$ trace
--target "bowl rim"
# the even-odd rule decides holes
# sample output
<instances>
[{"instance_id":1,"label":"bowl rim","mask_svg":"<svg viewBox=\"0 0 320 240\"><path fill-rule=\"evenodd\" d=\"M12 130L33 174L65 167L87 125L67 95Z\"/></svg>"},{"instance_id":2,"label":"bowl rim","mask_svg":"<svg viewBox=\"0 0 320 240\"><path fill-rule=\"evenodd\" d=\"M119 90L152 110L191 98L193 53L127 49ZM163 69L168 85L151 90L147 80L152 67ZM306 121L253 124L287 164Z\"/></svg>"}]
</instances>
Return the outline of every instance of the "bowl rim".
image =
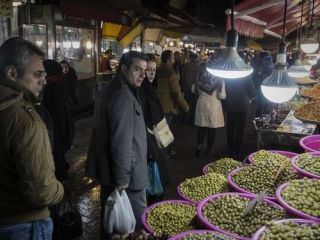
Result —
<instances>
[{"instance_id":1,"label":"bowl rim","mask_svg":"<svg viewBox=\"0 0 320 240\"><path fill-rule=\"evenodd\" d=\"M148 233L152 234L153 232L152 228L151 227L148 223L147 221L147 217L149 213L151 210L159 205L169 203L181 203L187 205L192 205L196 208L197 208L196 204L189 201L181 200L165 200L153 204L146 208L144 210L141 216L142 222L142 223L144 227L148 232Z\"/></svg>"},{"instance_id":2,"label":"bowl rim","mask_svg":"<svg viewBox=\"0 0 320 240\"><path fill-rule=\"evenodd\" d=\"M231 195L235 195L252 200L255 196L250 194L233 192L228 192L226 193L221 193L210 196L205 199L198 204L197 209L197 214L202 223L208 228L213 230L235 238L237 239L244 240L251 240L251 237L247 237L241 236L235 233L232 233L221 228L213 224L208 222L207 218L203 215L202 210L207 203L212 200L215 199L225 196ZM285 211L285 208L284 208L280 205L270 200L266 199L263 200L269 205L272 205L284 211Z\"/></svg>"},{"instance_id":3,"label":"bowl rim","mask_svg":"<svg viewBox=\"0 0 320 240\"><path fill-rule=\"evenodd\" d=\"M175 235L169 238L168 240L178 240L182 238L191 234L199 234L197 233L201 234L212 233L217 233L222 235L226 235L219 232L212 230L188 230L190 231L186 231Z\"/></svg>"},{"instance_id":4,"label":"bowl rim","mask_svg":"<svg viewBox=\"0 0 320 240\"><path fill-rule=\"evenodd\" d=\"M295 215L303 218L313 220L319 222L320 222L320 217L315 217L305 213L291 206L287 203L285 201L282 197L281 194L284 189L290 184L290 182L286 182L279 186L276 191L276 196L279 203L282 206L289 212L290 212ZM318 181L317 179L313 179L313 180ZM298 179L297 181L299 181Z\"/></svg>"},{"instance_id":5,"label":"bowl rim","mask_svg":"<svg viewBox=\"0 0 320 240\"><path fill-rule=\"evenodd\" d=\"M293 167L299 174L307 177L310 178L320 179L320 175L315 174L307 171L303 169L299 166L297 162L299 159L299 155L295 157L294 157L291 162ZM315 155L320 157L320 152L310 152L306 153L303 154L306 154Z\"/></svg>"},{"instance_id":6,"label":"bowl rim","mask_svg":"<svg viewBox=\"0 0 320 240\"><path fill-rule=\"evenodd\" d=\"M308 151L311 152L320 152L320 150L318 151L308 147L309 146L306 146L304 142L306 139L319 137L319 142L320 140L320 134L316 134L312 135L309 135L304 137L299 140L299 144L303 149ZM309 142L313 142L315 141L311 141Z\"/></svg>"},{"instance_id":7,"label":"bowl rim","mask_svg":"<svg viewBox=\"0 0 320 240\"><path fill-rule=\"evenodd\" d=\"M273 223L278 224L280 224L288 222L292 222L304 224L306 223L309 224L320 224L319 222L313 220L307 219L298 218L294 218L292 219L284 219L276 221L273 221ZM259 240L264 231L267 229L267 226L265 225L259 229L254 235L252 239L253 240Z\"/></svg>"}]
</instances>

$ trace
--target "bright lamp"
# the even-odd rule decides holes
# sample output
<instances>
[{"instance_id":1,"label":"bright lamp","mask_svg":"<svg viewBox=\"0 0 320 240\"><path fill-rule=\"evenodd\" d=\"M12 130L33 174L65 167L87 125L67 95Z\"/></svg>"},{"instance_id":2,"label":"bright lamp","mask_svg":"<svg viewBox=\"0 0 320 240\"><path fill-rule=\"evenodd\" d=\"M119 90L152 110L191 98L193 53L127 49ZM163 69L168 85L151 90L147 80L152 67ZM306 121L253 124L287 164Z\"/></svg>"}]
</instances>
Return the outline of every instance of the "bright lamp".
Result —
<instances>
[{"instance_id":1,"label":"bright lamp","mask_svg":"<svg viewBox=\"0 0 320 240\"><path fill-rule=\"evenodd\" d=\"M296 78L300 78L305 77L310 75L310 72L303 66L301 61L300 59L296 59L294 63L288 68L287 72L289 76L289 77Z\"/></svg>"}]
</instances>

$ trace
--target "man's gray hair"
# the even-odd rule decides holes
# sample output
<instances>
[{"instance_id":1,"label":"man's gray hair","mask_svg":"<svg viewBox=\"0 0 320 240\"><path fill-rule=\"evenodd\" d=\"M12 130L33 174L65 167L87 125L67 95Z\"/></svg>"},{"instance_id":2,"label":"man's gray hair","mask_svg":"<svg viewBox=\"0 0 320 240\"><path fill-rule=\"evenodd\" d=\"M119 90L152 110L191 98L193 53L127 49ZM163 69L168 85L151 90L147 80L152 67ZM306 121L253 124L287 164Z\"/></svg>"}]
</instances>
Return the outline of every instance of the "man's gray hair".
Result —
<instances>
[{"instance_id":1,"label":"man's gray hair","mask_svg":"<svg viewBox=\"0 0 320 240\"><path fill-rule=\"evenodd\" d=\"M13 66L16 68L17 72L19 78L23 77L26 69L26 66L30 60L33 55L37 55L43 57L44 57L44 53L34 44L28 41L18 37L14 37L9 39L2 44L0 48L0 77L3 79L5 76L5 68L9 66Z\"/></svg>"}]
</instances>

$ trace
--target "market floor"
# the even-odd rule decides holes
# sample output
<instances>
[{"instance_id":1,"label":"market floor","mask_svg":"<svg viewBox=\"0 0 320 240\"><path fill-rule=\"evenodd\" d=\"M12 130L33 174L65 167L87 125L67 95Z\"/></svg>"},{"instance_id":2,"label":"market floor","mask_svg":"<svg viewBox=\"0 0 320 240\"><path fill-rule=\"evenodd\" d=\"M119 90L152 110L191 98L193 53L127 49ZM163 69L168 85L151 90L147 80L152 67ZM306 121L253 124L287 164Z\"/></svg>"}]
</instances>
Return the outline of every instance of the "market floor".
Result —
<instances>
[{"instance_id":1,"label":"market floor","mask_svg":"<svg viewBox=\"0 0 320 240\"><path fill-rule=\"evenodd\" d=\"M84 177L84 172L87 150L89 143L93 116L87 116L77 121L76 125L77 129L74 147L66 156L71 166L70 171L70 179L67 184L73 195L75 202L79 207L83 223L83 236L78 240L95 240L99 239L99 224L100 218L99 193L100 189L97 183L89 179ZM178 184L187 178L198 176L202 174L202 168L208 163L225 156L224 152L226 145L225 128L220 128L216 133L216 138L212 154L208 155L195 156L196 135L196 127L188 125L184 125L174 124L173 131L175 137L174 148L176 153L173 157L169 159L168 164L172 175L173 185L166 189L165 199L179 199L176 190ZM241 161L250 153L256 150L256 136L252 125L252 121L248 120L242 149L238 160ZM249 119L253 119L249 115Z\"/></svg>"}]
</instances>

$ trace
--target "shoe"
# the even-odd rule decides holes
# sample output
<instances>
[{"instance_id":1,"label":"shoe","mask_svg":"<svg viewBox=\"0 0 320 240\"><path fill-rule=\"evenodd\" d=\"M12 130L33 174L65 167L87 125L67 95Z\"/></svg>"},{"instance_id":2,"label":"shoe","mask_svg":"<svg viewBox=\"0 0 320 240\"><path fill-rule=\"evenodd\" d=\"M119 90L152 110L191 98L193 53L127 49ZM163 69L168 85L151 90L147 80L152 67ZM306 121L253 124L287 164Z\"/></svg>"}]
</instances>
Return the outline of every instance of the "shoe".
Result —
<instances>
[{"instance_id":1,"label":"shoe","mask_svg":"<svg viewBox=\"0 0 320 240\"><path fill-rule=\"evenodd\" d=\"M196 157L197 156L200 156L201 152L201 149L197 148L195 152Z\"/></svg>"}]
</instances>

